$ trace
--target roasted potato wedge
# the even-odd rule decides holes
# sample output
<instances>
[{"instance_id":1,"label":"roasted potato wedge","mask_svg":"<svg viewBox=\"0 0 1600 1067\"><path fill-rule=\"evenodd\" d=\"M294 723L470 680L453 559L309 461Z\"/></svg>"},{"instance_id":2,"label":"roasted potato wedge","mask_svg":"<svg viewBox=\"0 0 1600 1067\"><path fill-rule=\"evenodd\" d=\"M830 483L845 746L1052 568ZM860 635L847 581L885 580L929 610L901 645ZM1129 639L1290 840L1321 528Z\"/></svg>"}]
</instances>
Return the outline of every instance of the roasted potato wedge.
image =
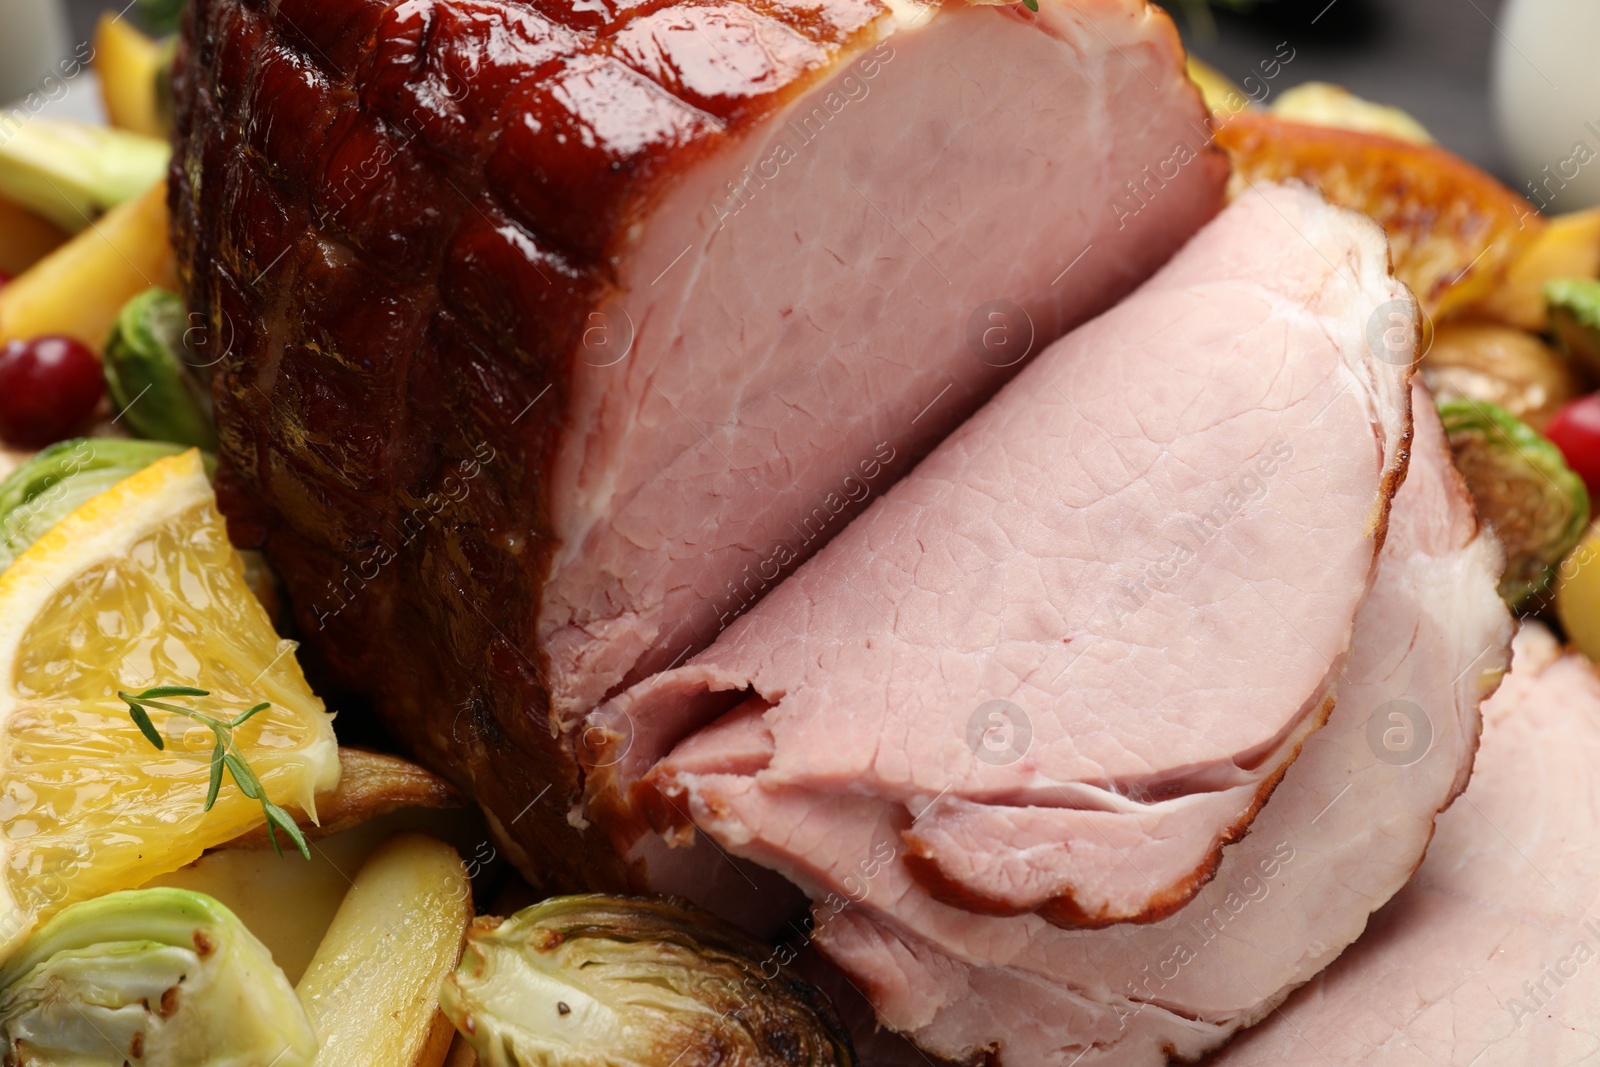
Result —
<instances>
[{"instance_id":1,"label":"roasted potato wedge","mask_svg":"<svg viewBox=\"0 0 1600 1067\"><path fill-rule=\"evenodd\" d=\"M1551 218L1544 230L1507 268L1504 278L1470 311L1471 317L1500 322L1540 333L1549 327L1549 310L1544 289L1550 281L1567 278L1600 278L1600 207L1589 210Z\"/></svg>"},{"instance_id":2,"label":"roasted potato wedge","mask_svg":"<svg viewBox=\"0 0 1600 1067\"><path fill-rule=\"evenodd\" d=\"M1216 132L1217 141L1234 158L1234 195L1256 184L1297 178L1318 187L1332 202L1363 211L1383 225L1390 238L1396 274L1413 289L1428 314L1438 321L1485 298L1524 249L1542 232L1545 223L1532 206L1485 173L1446 151L1377 134L1303 124L1258 111L1243 111Z\"/></svg>"},{"instance_id":3,"label":"roasted potato wedge","mask_svg":"<svg viewBox=\"0 0 1600 1067\"><path fill-rule=\"evenodd\" d=\"M139 197L111 211L80 234L44 258L0 291L0 343L58 333L76 338L98 352L127 300L152 287L178 289L175 258L168 239L165 182Z\"/></svg>"},{"instance_id":4,"label":"roasted potato wedge","mask_svg":"<svg viewBox=\"0 0 1600 1067\"><path fill-rule=\"evenodd\" d=\"M1366 100L1337 85L1323 82L1307 82L1284 91L1272 104L1271 111L1283 119L1309 124L1382 134L1417 144L1433 144L1434 140L1423 125L1403 110Z\"/></svg>"},{"instance_id":5,"label":"roasted potato wedge","mask_svg":"<svg viewBox=\"0 0 1600 1067\"><path fill-rule=\"evenodd\" d=\"M1541 433L1558 409L1587 390L1587 383L1571 363L1534 335L1518 328L1491 323L1448 323L1437 327L1431 348L1422 364L1423 377L1437 400L1462 398L1495 404Z\"/></svg>"},{"instance_id":6,"label":"roasted potato wedge","mask_svg":"<svg viewBox=\"0 0 1600 1067\"><path fill-rule=\"evenodd\" d=\"M21 274L70 239L65 231L10 201L0 198L0 272L13 277Z\"/></svg>"},{"instance_id":7,"label":"roasted potato wedge","mask_svg":"<svg viewBox=\"0 0 1600 1067\"><path fill-rule=\"evenodd\" d=\"M94 37L95 66L99 76L103 104L111 124L120 128L154 137L165 138L167 134L159 118L157 99L158 76L166 55L162 45L141 33L125 18L107 13L100 18Z\"/></svg>"},{"instance_id":8,"label":"roasted potato wedge","mask_svg":"<svg viewBox=\"0 0 1600 1067\"><path fill-rule=\"evenodd\" d=\"M425 830L450 842L470 859L469 871L485 888L494 886L501 863L481 816L476 810L457 810L461 799L447 784L405 761L346 747L340 751L342 779L338 788L318 798L323 826L310 826L296 813L312 846L312 862L287 862L275 855L262 832L248 834L149 884L201 891L225 903L268 947L291 982L298 982L315 954L356 875L368 858L386 841L402 831Z\"/></svg>"},{"instance_id":9,"label":"roasted potato wedge","mask_svg":"<svg viewBox=\"0 0 1600 1067\"><path fill-rule=\"evenodd\" d=\"M438 1008L438 989L457 964L473 909L468 873L453 848L422 834L401 834L387 841L362 867L296 990L321 1041L317 1067L380 1065L387 1067L441 1067L454 1040L454 1030Z\"/></svg>"}]
</instances>

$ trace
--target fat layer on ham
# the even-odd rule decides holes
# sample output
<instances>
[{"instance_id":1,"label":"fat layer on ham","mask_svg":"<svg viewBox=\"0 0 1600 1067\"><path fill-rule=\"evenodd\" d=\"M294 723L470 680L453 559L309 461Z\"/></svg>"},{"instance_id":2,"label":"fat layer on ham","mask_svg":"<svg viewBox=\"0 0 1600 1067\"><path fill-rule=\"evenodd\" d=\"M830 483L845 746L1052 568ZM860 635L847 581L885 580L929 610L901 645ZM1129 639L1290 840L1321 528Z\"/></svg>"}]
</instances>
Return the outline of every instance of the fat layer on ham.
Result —
<instances>
[{"instance_id":1,"label":"fat layer on ham","mask_svg":"<svg viewBox=\"0 0 1600 1067\"><path fill-rule=\"evenodd\" d=\"M806 796L888 805L905 823L906 864L934 897L977 914L1037 913L1065 927L1156 919L1183 905L1213 871L1221 845L1242 833L1309 733L1325 721L1375 567L1410 428L1409 358L1383 359L1365 338L1373 315L1414 323L1414 302L1387 271L1387 244L1376 226L1329 206L1306 188L1276 187L1238 201L1132 298L1054 347L834 543L690 664L654 677L596 715L597 726L625 735L635 722L691 724L719 706L740 704L725 720L681 746L637 791L660 821L674 807L736 851L763 852L790 830L733 806ZM621 789L649 746L634 745L615 775Z\"/></svg>"}]
</instances>

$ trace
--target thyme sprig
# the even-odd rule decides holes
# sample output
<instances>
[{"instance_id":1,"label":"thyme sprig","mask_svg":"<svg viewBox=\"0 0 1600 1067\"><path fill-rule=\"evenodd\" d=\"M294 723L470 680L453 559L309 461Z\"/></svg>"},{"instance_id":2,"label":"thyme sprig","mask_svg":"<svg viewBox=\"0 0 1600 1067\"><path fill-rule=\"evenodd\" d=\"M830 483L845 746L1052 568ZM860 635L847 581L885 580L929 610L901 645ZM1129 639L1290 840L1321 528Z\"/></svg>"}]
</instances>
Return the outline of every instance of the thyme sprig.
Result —
<instances>
[{"instance_id":1,"label":"thyme sprig","mask_svg":"<svg viewBox=\"0 0 1600 1067\"><path fill-rule=\"evenodd\" d=\"M209 697L210 691L186 686L158 686L133 694L118 690L117 697L129 705L131 719L157 751L165 750L165 742L151 720L147 708L154 708L186 717L212 730L216 742L211 755L210 780L204 810L210 812L218 797L226 768L246 797L260 802L266 817L269 840L279 856L283 855L274 828L283 830L306 860L311 859L308 843L291 815L268 799L260 780L233 744L233 731L260 712L272 706L263 702L227 721L198 711L165 702L168 697Z\"/></svg>"}]
</instances>

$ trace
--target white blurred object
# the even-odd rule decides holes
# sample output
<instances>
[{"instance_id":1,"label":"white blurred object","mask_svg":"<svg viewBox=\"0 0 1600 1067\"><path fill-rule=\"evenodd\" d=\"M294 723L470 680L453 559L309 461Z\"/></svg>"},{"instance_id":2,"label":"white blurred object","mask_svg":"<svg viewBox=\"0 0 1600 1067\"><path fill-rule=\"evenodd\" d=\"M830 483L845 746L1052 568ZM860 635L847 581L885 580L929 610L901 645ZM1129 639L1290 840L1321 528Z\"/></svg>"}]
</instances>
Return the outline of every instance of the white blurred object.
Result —
<instances>
[{"instance_id":1,"label":"white blurred object","mask_svg":"<svg viewBox=\"0 0 1600 1067\"><path fill-rule=\"evenodd\" d=\"M66 80L62 63L73 55L64 8L60 0L0 0L0 101L23 102L31 93L47 93L54 86L58 95L63 90L58 87Z\"/></svg>"},{"instance_id":2,"label":"white blurred object","mask_svg":"<svg viewBox=\"0 0 1600 1067\"><path fill-rule=\"evenodd\" d=\"M1499 31L1493 63L1493 90L1498 128L1509 159L1514 188L1547 213L1557 214L1600 204L1600 65L1596 55L1600 34L1600 4L1593 0L1509 0L1497 20Z\"/></svg>"}]
</instances>

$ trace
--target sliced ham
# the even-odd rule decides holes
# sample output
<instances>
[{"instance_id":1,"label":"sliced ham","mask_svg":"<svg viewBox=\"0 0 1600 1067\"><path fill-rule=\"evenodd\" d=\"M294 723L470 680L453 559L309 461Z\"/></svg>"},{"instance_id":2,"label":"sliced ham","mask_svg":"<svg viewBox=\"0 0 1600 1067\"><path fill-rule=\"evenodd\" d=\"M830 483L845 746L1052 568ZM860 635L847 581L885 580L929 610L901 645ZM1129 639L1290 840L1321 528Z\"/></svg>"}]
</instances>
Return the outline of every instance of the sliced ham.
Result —
<instances>
[{"instance_id":1,"label":"sliced ham","mask_svg":"<svg viewBox=\"0 0 1600 1067\"><path fill-rule=\"evenodd\" d=\"M1285 995L1322 969L1362 932L1369 915L1407 882L1428 846L1436 815L1465 787L1480 730L1479 703L1498 684L1507 664L1511 620L1496 591L1503 560L1492 535L1479 530L1469 495L1452 464L1430 399L1415 386L1416 436L1407 481L1398 493L1376 583L1357 620L1358 633L1331 720L1312 737L1244 841L1228 847L1216 878L1181 912L1156 925L1087 932L1057 931L1035 920L981 920L938 905L893 871L874 881L857 906L833 910L861 882L858 870L835 870L816 910L816 940L873 998L886 1022L954 1060L989 1050L1010 1067L1140 1067L1163 1064L1167 1054L1190 1060L1268 1015ZM1294 1027L1268 1022L1277 1037L1257 1063L1322 1062L1290 1038ZM894 839L895 824L887 814L838 846L853 857ZM1334 972L1350 974L1346 1004L1366 1003L1371 995L1361 971L1340 961ZM1336 1065L1377 1062L1353 1054ZM1333 1031L1346 1017L1334 1011L1326 1024Z\"/></svg>"},{"instance_id":2,"label":"sliced ham","mask_svg":"<svg viewBox=\"0 0 1600 1067\"><path fill-rule=\"evenodd\" d=\"M1219 208L1225 175L1170 20L1143 0L1042 0L1039 8L869 0L677 0L648 4L538 0L196 0L176 76L179 139L170 190L188 298L209 323L221 454L219 497L239 543L264 548L289 587L302 632L331 679L370 698L385 723L417 756L475 791L530 877L564 889L642 885L582 811L583 715L614 690L695 653L932 447L1044 345L1132 290ZM640 725L676 742L682 722Z\"/></svg>"},{"instance_id":3,"label":"sliced ham","mask_svg":"<svg viewBox=\"0 0 1600 1067\"><path fill-rule=\"evenodd\" d=\"M1595 815L1595 767L1600 764L1600 683L1593 664L1579 654L1564 655L1548 631L1529 623L1518 636L1512 671L1498 694L1484 706L1484 731L1474 776L1463 798L1441 818L1427 858L1412 882L1375 916L1361 940L1216 1061L1217 1067L1274 1067L1286 1063L1313 1063L1336 1067L1552 1067L1593 1063L1600 1055L1600 898L1600 834Z\"/></svg>"},{"instance_id":4,"label":"sliced ham","mask_svg":"<svg viewBox=\"0 0 1600 1067\"><path fill-rule=\"evenodd\" d=\"M1132 298L1055 346L820 555L687 665L651 678L594 716L628 754L612 770L620 792L654 747L629 734L636 724L690 723L738 702L731 716L679 749L634 791L662 824L690 819L729 848L780 868L836 861L790 847L808 804L885 811L906 843L903 864L935 899L978 914L1037 914L1069 928L1158 919L1184 905L1214 872L1222 845L1240 836L1335 698L1360 606L1371 584L1410 430L1409 363L1367 343L1374 314L1414 324L1414 302L1388 272L1386 240L1373 224L1331 207L1304 187L1276 187L1236 202Z\"/></svg>"}]
</instances>

